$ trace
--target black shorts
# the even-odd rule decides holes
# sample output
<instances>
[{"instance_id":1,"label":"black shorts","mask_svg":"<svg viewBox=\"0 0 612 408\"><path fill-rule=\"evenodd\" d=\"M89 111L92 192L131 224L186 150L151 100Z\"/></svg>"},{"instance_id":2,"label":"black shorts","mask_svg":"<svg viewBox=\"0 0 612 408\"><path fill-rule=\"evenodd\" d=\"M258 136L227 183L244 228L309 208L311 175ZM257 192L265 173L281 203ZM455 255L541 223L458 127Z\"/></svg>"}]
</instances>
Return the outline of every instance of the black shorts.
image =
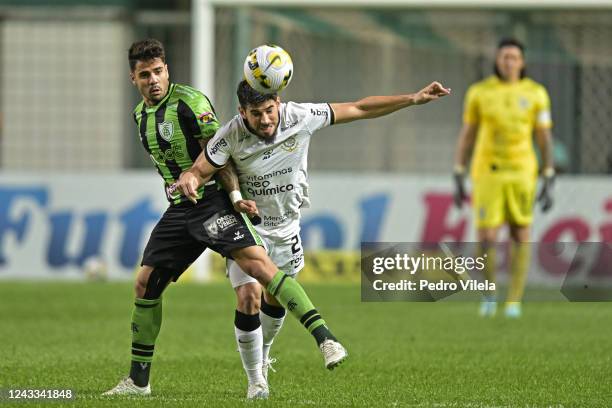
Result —
<instances>
[{"instance_id":1,"label":"black shorts","mask_svg":"<svg viewBox=\"0 0 612 408\"><path fill-rule=\"evenodd\" d=\"M263 244L261 239L254 229L247 216L235 211L227 194L222 190L218 190L216 185L206 187L204 197L195 204L188 202L170 206L154 228L145 249L141 265L167 268L175 273L174 280L178 278L183 271L198 258L205 249L209 248L225 257L229 257L231 252L236 249Z\"/></svg>"}]
</instances>

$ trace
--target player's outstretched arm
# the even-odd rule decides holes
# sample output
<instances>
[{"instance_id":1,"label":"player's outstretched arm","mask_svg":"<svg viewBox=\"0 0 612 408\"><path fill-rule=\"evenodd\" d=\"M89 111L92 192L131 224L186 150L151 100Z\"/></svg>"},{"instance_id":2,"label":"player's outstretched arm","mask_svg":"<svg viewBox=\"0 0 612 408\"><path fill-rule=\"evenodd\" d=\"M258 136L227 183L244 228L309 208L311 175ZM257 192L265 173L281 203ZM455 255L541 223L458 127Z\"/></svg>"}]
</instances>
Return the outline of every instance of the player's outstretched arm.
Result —
<instances>
[{"instance_id":1,"label":"player's outstretched arm","mask_svg":"<svg viewBox=\"0 0 612 408\"><path fill-rule=\"evenodd\" d=\"M401 109L411 106L424 104L450 94L450 88L445 88L440 82L432 82L431 84L416 93L403 95L387 96L370 96L354 102L342 103L332 103L330 105L334 112L335 124L352 122L356 120L376 118L387 115Z\"/></svg>"}]
</instances>

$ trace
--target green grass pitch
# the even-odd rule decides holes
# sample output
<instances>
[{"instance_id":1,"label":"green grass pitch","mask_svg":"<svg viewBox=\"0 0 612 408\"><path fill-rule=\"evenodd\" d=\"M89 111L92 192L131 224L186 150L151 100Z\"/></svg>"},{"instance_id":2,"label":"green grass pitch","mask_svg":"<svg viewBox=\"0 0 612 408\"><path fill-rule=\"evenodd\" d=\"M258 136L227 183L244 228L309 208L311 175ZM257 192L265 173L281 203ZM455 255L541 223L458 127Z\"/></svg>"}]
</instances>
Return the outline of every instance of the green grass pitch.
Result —
<instances>
[{"instance_id":1,"label":"green grass pitch","mask_svg":"<svg viewBox=\"0 0 612 408\"><path fill-rule=\"evenodd\" d=\"M271 396L268 401L245 403L246 383L233 335L234 295L228 283L209 285L184 284L171 286L164 296L164 319L152 371L152 398L100 398L100 393L115 385L128 371L130 346L130 315L133 302L131 283L26 283L0 282L0 388L71 388L78 394L75 401L62 403L38 402L19 406L153 407L292 406L447 407L612 407L612 304L594 303L533 302L525 304L523 319L510 321L500 316L486 320L476 317L476 303L460 302L428 303L360 303L359 287L346 285L307 285L307 290L334 332L347 346L350 356L346 363L332 372L326 371L314 341L292 318L288 319L273 348L277 372L270 375ZM0 400L0 408L12 404Z\"/></svg>"}]
</instances>

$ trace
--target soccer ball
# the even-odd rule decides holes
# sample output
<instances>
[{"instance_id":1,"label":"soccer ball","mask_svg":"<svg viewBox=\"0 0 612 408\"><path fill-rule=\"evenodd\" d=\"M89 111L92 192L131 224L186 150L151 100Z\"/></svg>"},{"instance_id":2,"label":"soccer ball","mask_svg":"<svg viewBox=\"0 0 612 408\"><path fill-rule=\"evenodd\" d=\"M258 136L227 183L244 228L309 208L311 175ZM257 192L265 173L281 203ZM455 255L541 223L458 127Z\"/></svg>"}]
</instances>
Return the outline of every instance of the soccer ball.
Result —
<instances>
[{"instance_id":1,"label":"soccer ball","mask_svg":"<svg viewBox=\"0 0 612 408\"><path fill-rule=\"evenodd\" d=\"M257 47L250 52L244 62L244 75L246 80L252 88L261 93L267 94L274 93L282 90L290 83L293 72L293 64L290 56L285 50L280 47L275 45L268 44Z\"/></svg>"},{"instance_id":2,"label":"soccer ball","mask_svg":"<svg viewBox=\"0 0 612 408\"><path fill-rule=\"evenodd\" d=\"M86 279L90 281L106 281L108 277L108 271L107 266L103 259L93 256L88 258L87 258L83 264L83 272Z\"/></svg>"}]
</instances>

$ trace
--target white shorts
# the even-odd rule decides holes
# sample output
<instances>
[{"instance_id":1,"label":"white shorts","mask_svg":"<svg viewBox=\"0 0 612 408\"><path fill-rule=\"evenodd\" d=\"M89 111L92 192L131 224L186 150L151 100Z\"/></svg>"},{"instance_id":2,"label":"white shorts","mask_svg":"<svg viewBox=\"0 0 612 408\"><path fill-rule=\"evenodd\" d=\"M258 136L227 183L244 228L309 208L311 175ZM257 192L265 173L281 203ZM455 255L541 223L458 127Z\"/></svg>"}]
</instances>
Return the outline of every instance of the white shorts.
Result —
<instances>
[{"instance_id":1,"label":"white shorts","mask_svg":"<svg viewBox=\"0 0 612 408\"><path fill-rule=\"evenodd\" d=\"M269 239L262 235L269 256L279 269L291 277L295 278L304 265L304 254L298 228L298 231L288 239L284 240ZM249 283L257 283L257 280L246 274L234 260L228 258L226 262L226 274L229 278L233 289Z\"/></svg>"}]
</instances>

